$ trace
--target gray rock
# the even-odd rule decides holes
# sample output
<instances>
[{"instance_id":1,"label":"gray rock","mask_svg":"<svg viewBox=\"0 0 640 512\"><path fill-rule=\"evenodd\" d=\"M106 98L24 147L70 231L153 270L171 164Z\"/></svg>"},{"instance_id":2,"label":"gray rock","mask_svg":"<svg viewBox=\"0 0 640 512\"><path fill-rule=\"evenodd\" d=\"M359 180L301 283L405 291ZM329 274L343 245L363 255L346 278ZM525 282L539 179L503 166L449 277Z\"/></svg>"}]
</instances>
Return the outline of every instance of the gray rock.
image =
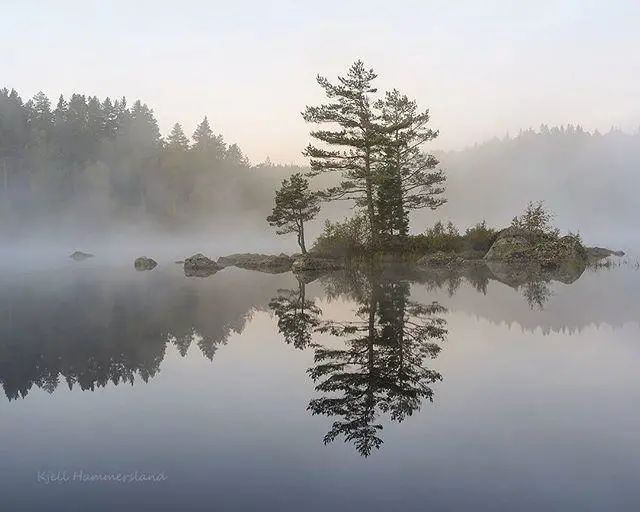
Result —
<instances>
[{"instance_id":1,"label":"gray rock","mask_svg":"<svg viewBox=\"0 0 640 512\"><path fill-rule=\"evenodd\" d=\"M134 268L139 271L145 271L152 270L158 265L156 261L150 258L144 257L140 257L135 260L134 264Z\"/></svg>"},{"instance_id":2,"label":"gray rock","mask_svg":"<svg viewBox=\"0 0 640 512\"><path fill-rule=\"evenodd\" d=\"M239 253L221 257L217 261L217 265L223 268L230 266L234 266L245 269L262 271L267 272L285 272L290 270L293 261L292 258L285 254L275 255L248 253Z\"/></svg>"},{"instance_id":3,"label":"gray rock","mask_svg":"<svg viewBox=\"0 0 640 512\"><path fill-rule=\"evenodd\" d=\"M596 261L612 256L622 257L626 254L622 251L616 251L604 248L598 247L588 247L586 249L588 257L590 261Z\"/></svg>"},{"instance_id":4,"label":"gray rock","mask_svg":"<svg viewBox=\"0 0 640 512\"><path fill-rule=\"evenodd\" d=\"M70 258L76 261L83 261L90 258L94 257L94 255L89 253L85 253L81 251L76 251L70 255Z\"/></svg>"},{"instance_id":5,"label":"gray rock","mask_svg":"<svg viewBox=\"0 0 640 512\"><path fill-rule=\"evenodd\" d=\"M215 273L222 268L215 262L202 254L198 253L184 260L184 271L186 276L193 277L207 277Z\"/></svg>"},{"instance_id":6,"label":"gray rock","mask_svg":"<svg viewBox=\"0 0 640 512\"><path fill-rule=\"evenodd\" d=\"M513 228L507 228L499 233L496 240L484 257L485 261L492 261L523 264L538 264L544 267L557 267L568 261L578 261L583 262L587 260L587 251L577 237L571 236L558 237L551 235L529 233Z\"/></svg>"}]
</instances>

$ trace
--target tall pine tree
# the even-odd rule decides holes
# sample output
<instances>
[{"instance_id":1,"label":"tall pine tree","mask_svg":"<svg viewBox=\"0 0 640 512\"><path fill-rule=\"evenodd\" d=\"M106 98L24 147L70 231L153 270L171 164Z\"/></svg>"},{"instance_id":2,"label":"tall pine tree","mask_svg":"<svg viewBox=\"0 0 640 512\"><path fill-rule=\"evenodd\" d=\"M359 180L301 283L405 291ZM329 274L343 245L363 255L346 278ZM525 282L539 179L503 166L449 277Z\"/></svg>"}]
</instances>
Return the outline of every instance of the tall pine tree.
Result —
<instances>
[{"instance_id":1,"label":"tall pine tree","mask_svg":"<svg viewBox=\"0 0 640 512\"><path fill-rule=\"evenodd\" d=\"M438 132L426 127L430 119L428 110L420 111L416 102L396 90L385 94L384 100L377 101L376 106L380 111L380 118L385 127L386 143L384 149L384 157L380 163L378 198L379 222L387 234L404 236L408 235L409 211L426 208L435 209L446 202L441 196L444 191L443 185L446 178L443 171L436 169L439 162L435 156L423 152L421 148L423 144L438 137Z\"/></svg>"},{"instance_id":2,"label":"tall pine tree","mask_svg":"<svg viewBox=\"0 0 640 512\"><path fill-rule=\"evenodd\" d=\"M328 172L336 172L342 174L342 180L339 186L329 189L324 196L329 199L354 199L357 206L365 209L371 230L373 239L377 239L378 229L376 219L376 182L375 171L383 141L377 117L372 108L372 98L376 91L373 82L377 76L372 69L366 69L363 61L357 61L350 68L345 77L338 77L338 82L334 84L324 77L318 75L317 80L330 102L319 106L307 106L303 114L305 121L318 124L330 124L332 129L311 131L311 136L319 142L321 146L308 145L304 153L310 160L312 175Z\"/></svg>"}]
</instances>

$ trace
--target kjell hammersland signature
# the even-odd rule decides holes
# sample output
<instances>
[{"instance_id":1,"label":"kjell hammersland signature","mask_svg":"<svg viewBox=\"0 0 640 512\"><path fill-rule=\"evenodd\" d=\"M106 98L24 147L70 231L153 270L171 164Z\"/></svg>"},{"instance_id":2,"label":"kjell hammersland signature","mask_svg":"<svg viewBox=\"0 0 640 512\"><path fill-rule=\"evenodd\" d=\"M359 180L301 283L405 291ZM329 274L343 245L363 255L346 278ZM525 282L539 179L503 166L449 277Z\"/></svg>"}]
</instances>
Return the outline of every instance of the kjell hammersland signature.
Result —
<instances>
[{"instance_id":1,"label":"kjell hammersland signature","mask_svg":"<svg viewBox=\"0 0 640 512\"><path fill-rule=\"evenodd\" d=\"M137 483L153 483L162 482L168 480L167 476L164 472L156 473L152 473L139 471L111 473L89 472L82 470L73 471L62 470L58 471L37 471L37 482L47 485L52 484L83 483L106 482L113 482L126 484Z\"/></svg>"}]
</instances>

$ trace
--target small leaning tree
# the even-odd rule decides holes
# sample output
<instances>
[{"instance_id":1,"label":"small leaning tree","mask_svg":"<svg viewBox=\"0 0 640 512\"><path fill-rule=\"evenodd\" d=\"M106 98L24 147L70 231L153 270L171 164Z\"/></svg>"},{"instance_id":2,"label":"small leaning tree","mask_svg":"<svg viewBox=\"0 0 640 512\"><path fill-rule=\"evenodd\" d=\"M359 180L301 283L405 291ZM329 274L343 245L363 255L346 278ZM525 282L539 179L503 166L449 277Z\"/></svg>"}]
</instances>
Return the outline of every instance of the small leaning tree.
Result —
<instances>
[{"instance_id":1,"label":"small leaning tree","mask_svg":"<svg viewBox=\"0 0 640 512\"><path fill-rule=\"evenodd\" d=\"M298 243L303 254L307 253L305 244L304 223L313 219L318 213L320 209L318 194L309 190L309 182L301 173L295 173L288 179L283 180L281 188L276 191L274 208L271 215L266 219L270 225L278 228L276 232L280 234L296 233Z\"/></svg>"}]
</instances>

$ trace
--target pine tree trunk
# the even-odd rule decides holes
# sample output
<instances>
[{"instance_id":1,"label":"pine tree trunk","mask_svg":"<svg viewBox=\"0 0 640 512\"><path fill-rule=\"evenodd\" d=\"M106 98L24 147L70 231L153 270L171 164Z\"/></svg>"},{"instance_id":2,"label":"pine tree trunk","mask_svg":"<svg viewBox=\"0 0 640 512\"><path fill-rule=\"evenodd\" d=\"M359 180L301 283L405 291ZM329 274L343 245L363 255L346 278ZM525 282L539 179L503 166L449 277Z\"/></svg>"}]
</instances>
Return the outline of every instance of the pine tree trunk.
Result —
<instances>
[{"instance_id":1,"label":"pine tree trunk","mask_svg":"<svg viewBox=\"0 0 640 512\"><path fill-rule=\"evenodd\" d=\"M398 182L398 191L399 197L397 198L398 204L398 231L400 236L405 237L408 235L408 217L406 216L405 205L405 201L401 168L401 153L399 143L399 136L397 130L395 135L396 145L396 170Z\"/></svg>"},{"instance_id":2,"label":"pine tree trunk","mask_svg":"<svg viewBox=\"0 0 640 512\"><path fill-rule=\"evenodd\" d=\"M371 236L374 243L378 243L378 234L377 225L375 217L375 213L373 191L373 186L371 174L370 152L370 148L367 148L365 158L365 177L366 187L367 209L371 232Z\"/></svg>"},{"instance_id":3,"label":"pine tree trunk","mask_svg":"<svg viewBox=\"0 0 640 512\"><path fill-rule=\"evenodd\" d=\"M305 309L306 292L306 288L304 282L300 279L298 279L299 291L299 300L301 312L302 315L304 315Z\"/></svg>"},{"instance_id":4,"label":"pine tree trunk","mask_svg":"<svg viewBox=\"0 0 640 512\"><path fill-rule=\"evenodd\" d=\"M307 252L305 244L304 230L304 226L303 222L300 222L300 226L298 234L298 242L301 249L302 254L306 256Z\"/></svg>"}]
</instances>

